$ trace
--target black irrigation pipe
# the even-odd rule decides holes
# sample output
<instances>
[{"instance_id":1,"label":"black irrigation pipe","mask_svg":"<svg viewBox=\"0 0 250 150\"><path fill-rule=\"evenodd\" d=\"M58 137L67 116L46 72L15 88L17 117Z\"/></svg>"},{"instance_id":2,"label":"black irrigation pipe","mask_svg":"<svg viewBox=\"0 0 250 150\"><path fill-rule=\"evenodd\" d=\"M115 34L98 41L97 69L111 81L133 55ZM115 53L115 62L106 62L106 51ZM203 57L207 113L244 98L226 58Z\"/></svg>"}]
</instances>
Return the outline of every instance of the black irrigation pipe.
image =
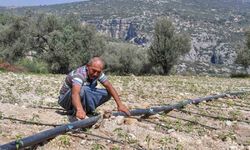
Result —
<instances>
[{"instance_id":1,"label":"black irrigation pipe","mask_svg":"<svg viewBox=\"0 0 250 150\"><path fill-rule=\"evenodd\" d=\"M31 136L5 144L0 146L0 150L14 150L38 144L44 141L55 137L58 135L63 134L74 129L81 128L85 128L90 126L96 123L101 117L100 114L99 116L95 116L90 118L78 121L68 124L56 127L52 129L47 130Z\"/></svg>"},{"instance_id":2,"label":"black irrigation pipe","mask_svg":"<svg viewBox=\"0 0 250 150\"><path fill-rule=\"evenodd\" d=\"M143 115L147 116L154 115L160 112L167 112L171 111L175 109L180 109L184 107L189 104L197 104L204 101L211 101L211 100L225 97L229 95L238 95L246 93L246 91L241 91L237 92L231 92L222 94L214 95L207 96L202 98L188 99L175 104L170 105L160 106L153 107L146 109L135 109L130 111L132 117L133 116L138 116ZM121 112L115 112L111 114L115 116L128 116L125 113Z\"/></svg>"}]
</instances>

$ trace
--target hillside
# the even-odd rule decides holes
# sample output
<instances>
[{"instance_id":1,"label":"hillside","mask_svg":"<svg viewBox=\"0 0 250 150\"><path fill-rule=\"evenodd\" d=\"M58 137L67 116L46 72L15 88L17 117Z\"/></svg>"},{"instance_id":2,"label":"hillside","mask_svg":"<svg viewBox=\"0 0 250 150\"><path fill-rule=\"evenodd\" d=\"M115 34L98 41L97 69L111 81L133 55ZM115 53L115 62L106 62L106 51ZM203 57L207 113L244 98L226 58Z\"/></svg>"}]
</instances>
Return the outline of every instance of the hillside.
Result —
<instances>
[{"instance_id":1,"label":"hillside","mask_svg":"<svg viewBox=\"0 0 250 150\"><path fill-rule=\"evenodd\" d=\"M12 8L6 8L0 9L2 13L6 11L18 14L25 14L26 10L30 10L39 13L55 14L59 16L63 16L73 14L77 16L85 23L94 24L98 31L108 36L136 43L140 45L149 46L152 39L153 27L157 17L168 16L174 23L178 31L188 33L192 39L192 47L191 52L182 58L182 67L178 66L177 69L179 72L185 68L183 72L192 71L201 66L208 66L205 70L214 70L211 72L224 72L220 68L227 70L226 75L239 69L241 73L243 68L238 68L233 64L236 56L236 51L244 42L244 32L250 25L250 0L163 0L91 0L89 1L66 4L34 7ZM196 73L202 72L204 71L199 69Z\"/></svg>"},{"instance_id":2,"label":"hillside","mask_svg":"<svg viewBox=\"0 0 250 150\"><path fill-rule=\"evenodd\" d=\"M250 149L250 121L249 93L240 97L230 96L197 105L189 105L180 111L176 110L166 113L153 116L147 119L138 117L125 118L121 117L114 117L103 119L96 125L84 131L77 131L62 135L42 144L34 149L98 149L110 149L114 150L125 149L208 149L216 150L221 149ZM0 144L4 144L14 140L33 135L42 131L53 128L51 125L60 124L69 122L69 116L60 114L61 110L57 103L58 92L65 76L63 75L39 75L8 73L0 72L1 77L0 82L0 120ZM249 89L250 83L250 79L238 79L206 77L168 76L142 76L138 77L134 76L109 76L110 80L116 88L123 101L130 109L139 108L145 108L167 104L172 104L187 99L194 98L231 91ZM98 110L102 115L104 111L115 111L116 107L113 100L100 107Z\"/></svg>"}]
</instances>

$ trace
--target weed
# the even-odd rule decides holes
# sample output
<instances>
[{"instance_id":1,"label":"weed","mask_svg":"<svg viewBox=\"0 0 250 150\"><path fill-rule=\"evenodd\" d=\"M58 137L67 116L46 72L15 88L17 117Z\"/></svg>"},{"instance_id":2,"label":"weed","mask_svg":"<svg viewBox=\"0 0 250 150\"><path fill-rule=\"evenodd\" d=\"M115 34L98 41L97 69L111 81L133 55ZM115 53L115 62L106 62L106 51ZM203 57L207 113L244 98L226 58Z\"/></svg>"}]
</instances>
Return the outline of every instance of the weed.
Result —
<instances>
[{"instance_id":1,"label":"weed","mask_svg":"<svg viewBox=\"0 0 250 150\"><path fill-rule=\"evenodd\" d=\"M177 140L173 138L169 137L164 137L160 139L159 142L163 147L163 149L166 149L166 146L170 144L174 144L172 143L177 142Z\"/></svg>"},{"instance_id":2,"label":"weed","mask_svg":"<svg viewBox=\"0 0 250 150\"><path fill-rule=\"evenodd\" d=\"M233 120L235 120L239 119L240 115L241 117L241 112L238 110L234 110L236 111L230 111L229 114Z\"/></svg>"},{"instance_id":3,"label":"weed","mask_svg":"<svg viewBox=\"0 0 250 150\"><path fill-rule=\"evenodd\" d=\"M236 140L236 137L234 133L233 132L229 132L227 133L223 133L219 134L218 138L222 140L223 141L227 141L228 137L229 138L232 140Z\"/></svg>"},{"instance_id":4,"label":"weed","mask_svg":"<svg viewBox=\"0 0 250 150\"><path fill-rule=\"evenodd\" d=\"M118 147L112 147L111 150L120 150L120 148Z\"/></svg>"},{"instance_id":5,"label":"weed","mask_svg":"<svg viewBox=\"0 0 250 150\"><path fill-rule=\"evenodd\" d=\"M39 122L40 118L38 114L32 114L32 118L28 121L35 122Z\"/></svg>"},{"instance_id":6,"label":"weed","mask_svg":"<svg viewBox=\"0 0 250 150\"><path fill-rule=\"evenodd\" d=\"M183 150L184 148L181 144L177 144L175 149L178 150Z\"/></svg>"},{"instance_id":7,"label":"weed","mask_svg":"<svg viewBox=\"0 0 250 150\"><path fill-rule=\"evenodd\" d=\"M24 135L18 134L17 133L15 140L16 138L16 149L19 149L19 146L23 144L21 140L23 136Z\"/></svg>"},{"instance_id":8,"label":"weed","mask_svg":"<svg viewBox=\"0 0 250 150\"><path fill-rule=\"evenodd\" d=\"M113 131L116 132L117 136L120 138L124 139L124 141L129 142L127 143L132 144L138 142L138 141L131 136L131 135L124 131L123 130L122 128L117 128Z\"/></svg>"},{"instance_id":9,"label":"weed","mask_svg":"<svg viewBox=\"0 0 250 150\"><path fill-rule=\"evenodd\" d=\"M0 111L0 119L3 119L3 112Z\"/></svg>"},{"instance_id":10,"label":"weed","mask_svg":"<svg viewBox=\"0 0 250 150\"><path fill-rule=\"evenodd\" d=\"M102 150L106 147L102 145L97 143L93 143L95 144L92 144L92 146L91 150Z\"/></svg>"},{"instance_id":11,"label":"weed","mask_svg":"<svg viewBox=\"0 0 250 150\"><path fill-rule=\"evenodd\" d=\"M18 140L22 139L23 135L21 134L17 134L16 136L15 134L15 139Z\"/></svg>"},{"instance_id":12,"label":"weed","mask_svg":"<svg viewBox=\"0 0 250 150\"><path fill-rule=\"evenodd\" d=\"M184 126L188 127L187 128L186 132L189 133L193 131L194 127L193 125L196 123L193 122L187 122Z\"/></svg>"},{"instance_id":13,"label":"weed","mask_svg":"<svg viewBox=\"0 0 250 150\"><path fill-rule=\"evenodd\" d=\"M147 143L147 148L150 149L150 143L152 139L152 137L148 134L145 139L145 140Z\"/></svg>"},{"instance_id":14,"label":"weed","mask_svg":"<svg viewBox=\"0 0 250 150\"><path fill-rule=\"evenodd\" d=\"M62 145L65 146L70 146L70 140L69 136L65 135L61 135L63 136L60 136L59 140Z\"/></svg>"}]
</instances>

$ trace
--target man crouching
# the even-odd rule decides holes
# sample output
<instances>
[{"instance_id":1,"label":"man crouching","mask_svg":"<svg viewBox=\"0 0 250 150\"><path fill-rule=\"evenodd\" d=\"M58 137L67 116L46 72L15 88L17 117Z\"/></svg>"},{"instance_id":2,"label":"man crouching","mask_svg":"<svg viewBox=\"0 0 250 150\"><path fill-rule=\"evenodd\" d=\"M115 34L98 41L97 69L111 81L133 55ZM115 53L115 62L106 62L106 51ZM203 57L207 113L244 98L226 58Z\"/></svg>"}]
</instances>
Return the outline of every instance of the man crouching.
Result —
<instances>
[{"instance_id":1,"label":"man crouching","mask_svg":"<svg viewBox=\"0 0 250 150\"><path fill-rule=\"evenodd\" d=\"M61 106L68 111L72 109L75 113L76 118L83 119L86 117L86 114L92 114L96 108L109 100L112 95L117 105L118 111L122 111L128 115L130 115L128 108L122 103L116 91L108 80L106 75L102 72L105 65L103 60L99 57L92 57L87 64L72 71L67 75L64 83L60 91L60 94L58 102L60 106ZM96 88L97 84L97 80L107 89L100 89Z\"/></svg>"}]
</instances>

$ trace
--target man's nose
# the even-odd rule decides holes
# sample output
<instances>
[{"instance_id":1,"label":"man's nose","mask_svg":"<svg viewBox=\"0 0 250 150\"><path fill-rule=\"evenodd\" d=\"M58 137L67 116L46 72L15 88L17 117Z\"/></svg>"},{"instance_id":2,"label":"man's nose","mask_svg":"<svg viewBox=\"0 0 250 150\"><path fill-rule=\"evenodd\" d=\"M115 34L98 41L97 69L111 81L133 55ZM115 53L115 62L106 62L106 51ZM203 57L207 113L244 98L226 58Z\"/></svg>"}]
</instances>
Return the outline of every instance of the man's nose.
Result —
<instances>
[{"instance_id":1,"label":"man's nose","mask_svg":"<svg viewBox=\"0 0 250 150\"><path fill-rule=\"evenodd\" d=\"M95 71L93 75L96 76L99 74L96 72Z\"/></svg>"}]
</instances>

